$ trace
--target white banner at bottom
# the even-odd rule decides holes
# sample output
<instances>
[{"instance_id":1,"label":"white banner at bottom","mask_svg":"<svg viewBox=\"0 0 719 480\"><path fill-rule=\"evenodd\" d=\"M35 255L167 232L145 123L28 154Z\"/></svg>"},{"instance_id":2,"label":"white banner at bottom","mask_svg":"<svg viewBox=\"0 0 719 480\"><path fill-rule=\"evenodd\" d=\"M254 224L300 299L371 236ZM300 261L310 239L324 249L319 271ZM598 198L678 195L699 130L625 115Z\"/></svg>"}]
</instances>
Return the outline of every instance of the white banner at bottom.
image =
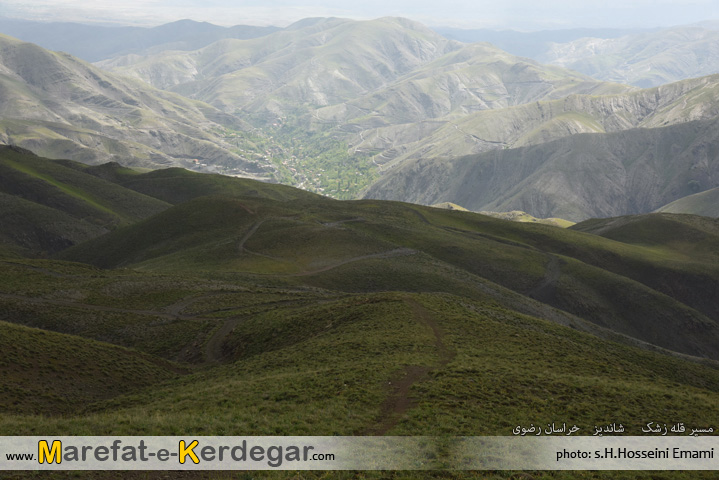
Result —
<instances>
[{"instance_id":1,"label":"white banner at bottom","mask_svg":"<svg viewBox=\"0 0 719 480\"><path fill-rule=\"evenodd\" d=\"M0 437L0 470L719 470L719 437L670 436L666 437L617 436L592 437L572 436L560 437L347 437L201 437L197 436L41 437Z\"/></svg>"}]
</instances>

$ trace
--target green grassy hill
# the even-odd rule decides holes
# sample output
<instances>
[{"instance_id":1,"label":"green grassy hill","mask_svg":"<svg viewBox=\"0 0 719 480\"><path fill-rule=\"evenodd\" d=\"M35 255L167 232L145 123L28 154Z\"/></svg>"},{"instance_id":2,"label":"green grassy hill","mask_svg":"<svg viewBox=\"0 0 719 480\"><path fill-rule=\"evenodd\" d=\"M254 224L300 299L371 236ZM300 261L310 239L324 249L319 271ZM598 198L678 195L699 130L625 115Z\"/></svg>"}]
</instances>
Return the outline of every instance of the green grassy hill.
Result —
<instances>
[{"instance_id":1,"label":"green grassy hill","mask_svg":"<svg viewBox=\"0 0 719 480\"><path fill-rule=\"evenodd\" d=\"M60 334L45 330L31 328L0 321L0 346L3 352L3 358L0 362L0 405L5 415L12 414L47 416L75 413L79 409L96 402L126 394L131 391L158 385L178 376L175 372L177 368L168 362L159 362L148 355L79 337ZM29 430L38 434L40 430Z\"/></svg>"},{"instance_id":2,"label":"green grassy hill","mask_svg":"<svg viewBox=\"0 0 719 480\"><path fill-rule=\"evenodd\" d=\"M198 173L179 168L163 169L136 175L129 172L119 170L116 165L111 174L107 172L107 167L101 174L99 170L88 169L88 173L106 175L113 181L124 187L162 200L172 204L177 204L200 197L210 195L232 197L256 197L271 200L287 201L312 198L319 200L321 197L305 191L277 184L259 182L248 179Z\"/></svg>"},{"instance_id":3,"label":"green grassy hill","mask_svg":"<svg viewBox=\"0 0 719 480\"><path fill-rule=\"evenodd\" d=\"M590 435L594 425L621 421L629 432L638 433L649 418L665 418L697 426L711 425L718 419L719 377L716 368L662 353L624 345L513 311L490 301L480 301L450 294L394 292L349 294L329 290L267 286L259 289L257 278L213 274L215 290L198 291L211 285L202 275L183 276L196 290L179 299L144 296L145 275L137 273L121 282L136 293L126 296L127 307L141 301L147 307L164 303L185 315L214 316L220 328L190 344L209 354L204 367L149 382L141 390L126 389L123 395L83 403L74 398L72 412L60 416L45 404L35 409L23 402L0 417L0 431L5 434L82 435L351 435L382 434L413 435L509 435L516 424L544 424L559 420L575 423ZM104 357L86 346L97 344L78 338L37 332L49 341L47 345L32 338L12 337L19 361L28 361L24 350L34 345L68 362L89 353L94 360L72 367L89 375ZM62 286L63 278L48 274L66 272L89 281L77 268L60 262L39 264L31 264L42 271L22 267L13 274L19 279L31 274ZM28 391L37 403L44 398L25 384L23 391L5 376L4 402ZM35 374L38 388L72 388L64 377L53 376L51 381ZM575 478L571 471L563 474L531 474L537 478ZM79 352L62 350L62 345L85 344ZM115 362L108 370L121 377L123 370ZM0 324L6 333L28 329ZM632 475L636 478L657 478L656 472ZM477 478L470 472L454 474L456 478ZM170 284L154 278L154 285L170 289ZM367 474L367 478L386 478L386 474ZM593 478L615 478L608 474L593 474ZM123 379L138 386L144 379ZM56 358L46 363L62 366ZM119 278L120 272L104 274Z\"/></svg>"},{"instance_id":4,"label":"green grassy hill","mask_svg":"<svg viewBox=\"0 0 719 480\"><path fill-rule=\"evenodd\" d=\"M0 219L2 242L37 252L55 252L102 234L122 225L127 225L160 212L171 205L157 199L144 195L82 172L84 165L55 162L36 156L30 152L19 148L0 145L0 195L3 200L0 204Z\"/></svg>"},{"instance_id":5,"label":"green grassy hill","mask_svg":"<svg viewBox=\"0 0 719 480\"><path fill-rule=\"evenodd\" d=\"M93 167L53 162L81 177L131 187L175 205L58 253L55 259L30 259L7 253L0 255L0 342L13 360L4 363L0 404L9 406L0 420L0 433L60 435L509 435L518 424L575 423L589 436L596 425L620 422L636 436L649 419L705 427L719 423L719 313L714 302L719 276L716 221L700 217L665 215L585 222L570 229L502 220L473 213L385 201L336 201L281 186L170 169L140 174L112 165ZM40 368L30 382L20 386L18 378ZM569 474L536 474L536 478L574 478Z\"/></svg>"},{"instance_id":6,"label":"green grassy hill","mask_svg":"<svg viewBox=\"0 0 719 480\"><path fill-rule=\"evenodd\" d=\"M156 216L62 252L63 259L89 263L104 268L131 267L147 271L195 272L199 271L247 274L281 284L312 285L355 293L386 290L463 292L470 297L487 299L487 295L470 294L473 286L481 283L486 290L503 286L502 293L493 296L513 308L520 308L505 298L504 288L534 298L587 321L657 345L690 354L715 357L714 339L719 333L719 312L709 299L719 274L717 266L702 263L703 258L672 249L612 242L599 237L541 226L500 221L470 213L378 201L340 202L312 196L290 201L273 201L262 198L205 196L180 204ZM677 336L682 330L696 330L698 334Z\"/></svg>"}]
</instances>

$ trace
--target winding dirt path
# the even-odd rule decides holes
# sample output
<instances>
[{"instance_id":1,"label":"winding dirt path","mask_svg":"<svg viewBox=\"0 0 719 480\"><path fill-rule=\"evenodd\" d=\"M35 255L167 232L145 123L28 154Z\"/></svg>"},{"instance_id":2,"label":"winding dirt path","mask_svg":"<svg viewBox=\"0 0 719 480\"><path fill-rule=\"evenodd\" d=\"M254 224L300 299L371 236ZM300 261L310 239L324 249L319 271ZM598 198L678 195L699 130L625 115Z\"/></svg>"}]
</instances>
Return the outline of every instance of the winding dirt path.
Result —
<instances>
[{"instance_id":1,"label":"winding dirt path","mask_svg":"<svg viewBox=\"0 0 719 480\"><path fill-rule=\"evenodd\" d=\"M363 218L361 217L358 217L354 218L326 223L321 223L322 226L333 228L331 227L336 227L346 223L355 223L359 222L360 223L365 222L367 221Z\"/></svg>"},{"instance_id":2,"label":"winding dirt path","mask_svg":"<svg viewBox=\"0 0 719 480\"><path fill-rule=\"evenodd\" d=\"M185 297L174 304L164 308L168 314L179 316L183 310L193 304L205 299L217 296L228 295L239 293L244 293L241 291L217 291L194 296ZM194 319L203 314L199 313L192 316Z\"/></svg>"},{"instance_id":3,"label":"winding dirt path","mask_svg":"<svg viewBox=\"0 0 719 480\"><path fill-rule=\"evenodd\" d=\"M240 317L235 317L225 321L223 325L215 331L205 343L204 354L204 363L222 363L226 356L223 346L225 340L243 319Z\"/></svg>"},{"instance_id":4,"label":"winding dirt path","mask_svg":"<svg viewBox=\"0 0 719 480\"><path fill-rule=\"evenodd\" d=\"M67 274L59 273L46 268L29 265L21 263L14 262L8 261L3 261L2 263L10 265L17 266L31 270L40 272L56 278L83 278L83 275Z\"/></svg>"},{"instance_id":5,"label":"winding dirt path","mask_svg":"<svg viewBox=\"0 0 719 480\"><path fill-rule=\"evenodd\" d=\"M388 258L413 255L418 253L418 251L407 248L398 248L393 250L376 254L373 254L355 257L315 270L283 275L276 275L279 276L284 276L295 277L308 276L331 270L350 263L369 259L384 258Z\"/></svg>"},{"instance_id":6,"label":"winding dirt path","mask_svg":"<svg viewBox=\"0 0 719 480\"><path fill-rule=\"evenodd\" d=\"M390 380L391 392L382 405L380 416L376 424L367 431L366 435L383 435L396 426L408 410L416 404L416 400L410 396L410 391L413 385L426 379L430 372L443 368L455 357L456 353L445 346L443 339L444 335L441 329L435 321L431 313L415 299L405 299L406 304L410 307L416 320L420 323L430 327L434 336L434 342L439 358L433 366L408 366L396 377Z\"/></svg>"},{"instance_id":7,"label":"winding dirt path","mask_svg":"<svg viewBox=\"0 0 719 480\"><path fill-rule=\"evenodd\" d=\"M249 315L243 313L224 319L213 318L208 315L215 313L233 310L253 310L252 314L256 314L258 308L262 311L270 310L280 305L296 304L300 306L310 303L295 299L281 300L243 306L222 308L199 312L191 315L181 313L185 308L201 300L216 296L242 292L214 292L201 295L186 297L162 310L144 310L120 308L89 304L67 300L39 298L13 294L0 293L0 299L15 300L37 305L51 305L95 311L116 313L133 314L160 318L168 320L214 321L222 324L205 336L197 338L191 343L185 346L177 358L197 358L197 351L203 343L201 365L221 363L226 360L226 354L223 349L224 340L231 334L235 327Z\"/></svg>"},{"instance_id":8,"label":"winding dirt path","mask_svg":"<svg viewBox=\"0 0 719 480\"><path fill-rule=\"evenodd\" d=\"M241 253L245 250L245 244L256 232L259 228L267 219L267 218L255 223L250 229L239 241L237 247L238 252Z\"/></svg>"}]
</instances>

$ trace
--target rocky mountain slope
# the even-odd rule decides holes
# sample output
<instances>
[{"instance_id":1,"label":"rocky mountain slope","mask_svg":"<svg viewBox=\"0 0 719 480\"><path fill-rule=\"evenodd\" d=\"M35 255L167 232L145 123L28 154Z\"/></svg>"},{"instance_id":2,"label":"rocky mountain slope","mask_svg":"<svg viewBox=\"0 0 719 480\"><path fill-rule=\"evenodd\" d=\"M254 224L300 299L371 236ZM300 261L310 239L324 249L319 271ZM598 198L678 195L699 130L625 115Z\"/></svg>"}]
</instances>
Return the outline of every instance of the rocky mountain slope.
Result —
<instances>
[{"instance_id":1,"label":"rocky mountain slope","mask_svg":"<svg viewBox=\"0 0 719 480\"><path fill-rule=\"evenodd\" d=\"M113 160L128 164L151 167L194 164L198 161L220 165L231 165L248 176L263 176L266 169L261 163L246 160L233 153L223 134L226 128L242 129L242 122L219 111L208 105L150 87L143 83L115 76L66 54L49 52L38 46L0 35L0 143L19 145L51 158L73 158L90 164Z\"/></svg>"},{"instance_id":2,"label":"rocky mountain slope","mask_svg":"<svg viewBox=\"0 0 719 480\"><path fill-rule=\"evenodd\" d=\"M168 52L158 55L122 57L99 63L101 67L143 80L159 88L168 89L205 101L228 112L254 113L261 112L280 116L292 112L305 105L317 107L343 102L386 85L403 75L460 47L459 43L450 41L419 24L408 20L391 18L362 22L333 18L303 20L279 32L254 40L225 40L193 52Z\"/></svg>"},{"instance_id":3,"label":"rocky mountain slope","mask_svg":"<svg viewBox=\"0 0 719 480\"><path fill-rule=\"evenodd\" d=\"M544 52L536 57L538 61L568 68L602 80L630 84L646 88L685 79L719 73L719 29L693 25L628 35L617 38L584 38L565 43L554 43Z\"/></svg>"},{"instance_id":4,"label":"rocky mountain slope","mask_svg":"<svg viewBox=\"0 0 719 480\"><path fill-rule=\"evenodd\" d=\"M470 30L451 28L434 28L448 38L468 43L489 42L512 54L531 58L541 63L564 67L590 76L598 80L628 84L647 88L686 79L719 73L719 51L717 47L719 28L716 22L707 21L696 24L665 28L643 29L576 29L521 32L511 30L497 31L484 29Z\"/></svg>"},{"instance_id":5,"label":"rocky mountain slope","mask_svg":"<svg viewBox=\"0 0 719 480\"><path fill-rule=\"evenodd\" d=\"M453 202L475 211L485 210L494 211L522 210L538 217L559 217L577 222L592 217L603 217L650 212L682 197L716 187L719 180L719 139L717 135L718 119L682 123L660 128L627 130L614 133L592 134L577 134L534 146L496 150L476 155L448 159L422 158L408 162L389 172L370 188L366 198L398 199L425 204Z\"/></svg>"},{"instance_id":6,"label":"rocky mountain slope","mask_svg":"<svg viewBox=\"0 0 719 480\"><path fill-rule=\"evenodd\" d=\"M547 102L535 102L504 109L482 111L447 121L429 121L376 128L353 139L355 148L379 153L376 158L376 163L394 165L410 159L425 158L450 158L502 148L511 148L539 144L578 133L602 133L617 132L637 128L651 128L716 117L719 110L719 104L716 100L719 89L719 75L714 75L648 89L608 95L571 95L561 99Z\"/></svg>"},{"instance_id":7,"label":"rocky mountain slope","mask_svg":"<svg viewBox=\"0 0 719 480\"><path fill-rule=\"evenodd\" d=\"M453 201L473 210L507 211L522 210L536 217L558 216L577 221L592 216L650 212L684 196L714 187L711 130L698 123L673 131L692 136L681 140L671 132L672 145L662 143L662 132L654 129L710 120L719 115L719 76L707 76L646 89L598 81L572 71L510 55L488 44L465 45L447 39L417 23L397 18L361 21L323 18L307 19L263 37L245 40L225 39L193 51L162 51L117 57L99 64L117 73L106 74L68 57L7 39L9 52L22 48L38 55L39 74L6 56L6 77L0 141L16 143L53 157L72 156L88 163L109 159L137 165L209 165L226 172L275 180L339 198L376 197L429 203ZM492 189L469 184L466 170L448 166L467 162L458 158L492 152L492 165L512 158L490 174ZM629 179L640 177L638 171L624 171L633 160L622 152L642 157L641 149L660 152L648 161L652 172L635 187ZM656 141L679 157L677 164L694 170L671 178L667 158ZM622 172L596 176L609 167L600 157L609 156ZM583 133L610 135L591 142L570 137ZM30 114L22 106L39 102ZM143 87L142 80L166 91ZM460 169L465 177L452 178ZM196 99L188 100L168 90Z\"/></svg>"},{"instance_id":8,"label":"rocky mountain slope","mask_svg":"<svg viewBox=\"0 0 719 480\"><path fill-rule=\"evenodd\" d=\"M157 55L123 57L99 63L103 68L141 79L159 88L169 89L210 103L229 112L274 114L278 117L327 107L311 114L318 122L338 124L352 129L367 125L406 123L505 107L540 100L560 98L573 93L605 93L627 91L626 87L605 84L563 69L548 67L511 55L487 44L466 46L447 40L420 24L399 17L360 22L338 19L306 20L261 39L241 41L235 40L222 41L195 52L168 52Z\"/></svg>"}]
</instances>

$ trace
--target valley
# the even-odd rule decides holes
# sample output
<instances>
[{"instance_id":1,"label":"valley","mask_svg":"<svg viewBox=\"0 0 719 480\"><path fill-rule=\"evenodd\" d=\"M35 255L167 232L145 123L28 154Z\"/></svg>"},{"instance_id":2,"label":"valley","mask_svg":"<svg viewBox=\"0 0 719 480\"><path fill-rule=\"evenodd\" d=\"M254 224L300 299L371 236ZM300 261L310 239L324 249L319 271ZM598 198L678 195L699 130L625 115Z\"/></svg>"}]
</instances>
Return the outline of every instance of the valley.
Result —
<instances>
[{"instance_id":1,"label":"valley","mask_svg":"<svg viewBox=\"0 0 719 480\"><path fill-rule=\"evenodd\" d=\"M689 79L648 89L597 80L572 71L509 54L487 43L464 44L444 37L417 22L390 17L367 21L321 18L304 20L279 30L220 29L185 21L184 26L203 32L200 50L191 41L124 54L114 53L93 65L6 37L4 97L1 140L52 158L69 158L92 164L112 160L126 165L148 167L173 166L282 183L338 199L381 198L428 204L453 202L475 211L524 211L536 217L558 217L575 222L592 217L649 213L684 197L717 187L712 160L701 153L715 150L710 121L717 116L716 75ZM662 147L661 165L679 155L684 174L648 166L655 177L648 185L635 185L625 163L651 150L671 128L680 140ZM479 178L446 166L469 162L475 172L488 162L502 165ZM589 156L579 134L597 134L590 143L611 145L614 151L593 147ZM612 165L613 173L596 175L606 157L619 157ZM30 70L18 60L29 55L42 59ZM565 161L577 169L577 177L566 175ZM180 23L165 28L181 39ZM637 189L651 189L641 200L633 199ZM521 190L513 195L505 184ZM32 23L21 33L32 34ZM620 158L634 148L629 160ZM494 189L480 187L490 182Z\"/></svg>"},{"instance_id":2,"label":"valley","mask_svg":"<svg viewBox=\"0 0 719 480\"><path fill-rule=\"evenodd\" d=\"M362 20L323 17L301 20L284 27L221 27L189 20L149 29L48 24L0 22L0 270L0 431L3 435L398 436L510 436L517 425L574 424L589 436L597 425L620 423L634 436L651 421L717 428L719 421L719 224L717 217L719 77L711 62L688 62L669 73L673 52L661 67L649 53L671 43L677 55L709 49L714 30L617 32L590 55L587 36L535 45L534 55L554 55L550 64L509 53L490 43L460 43L416 21L396 17ZM491 478L713 478L712 472L507 472L488 472ZM451 458L434 459L443 468L419 478L485 478L476 472L452 471ZM404 472L341 472L337 478L406 478ZM644 47L621 67L606 59L631 45ZM648 61L662 70L656 75L639 75ZM287 472L257 472L257 478L287 478ZM4 35L3 26L44 46ZM56 32L75 32L51 49ZM327 472L309 472L297 478L330 478Z\"/></svg>"}]
</instances>

